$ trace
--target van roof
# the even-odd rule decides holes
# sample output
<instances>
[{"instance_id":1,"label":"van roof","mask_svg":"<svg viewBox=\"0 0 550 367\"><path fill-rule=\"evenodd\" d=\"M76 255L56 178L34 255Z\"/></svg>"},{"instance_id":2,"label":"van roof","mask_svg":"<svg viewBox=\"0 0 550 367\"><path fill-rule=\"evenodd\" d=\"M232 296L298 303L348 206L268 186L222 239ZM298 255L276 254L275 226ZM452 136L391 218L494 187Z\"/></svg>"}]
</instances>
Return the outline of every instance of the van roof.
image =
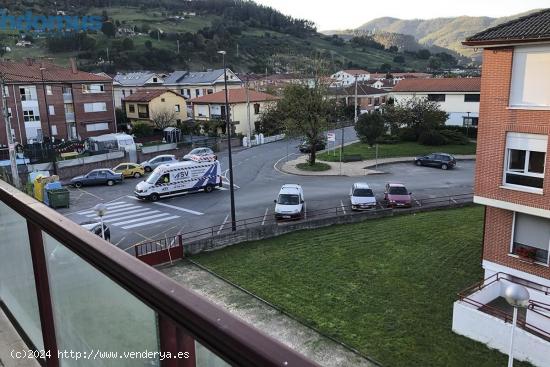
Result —
<instances>
[{"instance_id":1,"label":"van roof","mask_svg":"<svg viewBox=\"0 0 550 367\"><path fill-rule=\"evenodd\" d=\"M301 191L302 189L300 185L296 184L286 184L282 186L279 193L284 193L295 194Z\"/></svg>"},{"instance_id":2,"label":"van roof","mask_svg":"<svg viewBox=\"0 0 550 367\"><path fill-rule=\"evenodd\" d=\"M364 182L357 182L359 183L355 183L354 182L353 187L363 189L368 189L370 188L368 184Z\"/></svg>"}]
</instances>

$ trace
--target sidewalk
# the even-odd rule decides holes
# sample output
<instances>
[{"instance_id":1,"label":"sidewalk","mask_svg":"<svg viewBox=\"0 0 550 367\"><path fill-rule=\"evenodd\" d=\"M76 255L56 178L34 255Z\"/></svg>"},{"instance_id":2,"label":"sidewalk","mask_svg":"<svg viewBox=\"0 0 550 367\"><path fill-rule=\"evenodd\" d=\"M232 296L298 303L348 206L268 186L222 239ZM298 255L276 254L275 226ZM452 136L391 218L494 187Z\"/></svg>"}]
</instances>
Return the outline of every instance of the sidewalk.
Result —
<instances>
[{"instance_id":1,"label":"sidewalk","mask_svg":"<svg viewBox=\"0 0 550 367\"><path fill-rule=\"evenodd\" d=\"M306 163L308 157L307 155L303 155L298 158L284 163L279 169L283 172L289 174L307 176L343 176L354 177L386 173L380 170L380 167L387 164L395 163L410 162L412 163L415 157L404 157L382 158L375 160L368 160L356 162L341 163L341 171L339 162L322 162L331 166L330 170L316 172L312 171L304 171L296 168L296 165L300 163ZM456 160L475 160L476 156L474 155L455 155Z\"/></svg>"}]
</instances>

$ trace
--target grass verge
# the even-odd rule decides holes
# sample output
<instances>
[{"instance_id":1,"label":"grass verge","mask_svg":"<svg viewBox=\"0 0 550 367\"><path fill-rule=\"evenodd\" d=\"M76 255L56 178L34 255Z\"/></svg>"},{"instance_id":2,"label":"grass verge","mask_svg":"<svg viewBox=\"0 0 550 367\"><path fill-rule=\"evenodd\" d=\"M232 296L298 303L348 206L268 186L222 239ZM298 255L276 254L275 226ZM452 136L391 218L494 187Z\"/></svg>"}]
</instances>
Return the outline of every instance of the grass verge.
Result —
<instances>
[{"instance_id":1,"label":"grass verge","mask_svg":"<svg viewBox=\"0 0 550 367\"><path fill-rule=\"evenodd\" d=\"M308 163L299 163L295 166L299 169L305 171L324 171L328 170L332 167L331 166L325 163L320 162L316 162L313 166Z\"/></svg>"}]
</instances>

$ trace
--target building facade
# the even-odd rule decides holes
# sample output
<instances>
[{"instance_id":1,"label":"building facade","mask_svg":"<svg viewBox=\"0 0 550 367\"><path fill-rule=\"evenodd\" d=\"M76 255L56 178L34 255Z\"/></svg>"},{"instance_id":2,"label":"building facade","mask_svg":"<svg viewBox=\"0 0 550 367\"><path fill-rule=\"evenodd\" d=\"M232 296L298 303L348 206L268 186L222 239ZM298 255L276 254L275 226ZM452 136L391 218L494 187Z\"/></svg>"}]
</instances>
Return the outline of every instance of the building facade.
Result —
<instances>
[{"instance_id":1,"label":"building facade","mask_svg":"<svg viewBox=\"0 0 550 367\"><path fill-rule=\"evenodd\" d=\"M202 72L180 71L175 71L167 76L164 81L163 88L170 89L182 95L188 99L196 98L224 90L224 69L218 69ZM239 77L227 68L227 81L228 89L242 88L243 83Z\"/></svg>"},{"instance_id":2,"label":"building facade","mask_svg":"<svg viewBox=\"0 0 550 367\"><path fill-rule=\"evenodd\" d=\"M23 144L43 141L49 137L59 140L81 140L87 137L116 132L116 123L113 102L113 87L112 80L108 77L85 72L78 70L73 60L69 69L49 63L37 62L29 59L24 62L0 62L0 70L5 76L6 84L3 92L7 100L8 111L14 140ZM0 131L0 144L7 145L5 122L2 115Z\"/></svg>"},{"instance_id":3,"label":"building facade","mask_svg":"<svg viewBox=\"0 0 550 367\"><path fill-rule=\"evenodd\" d=\"M406 100L417 98L424 98L438 103L441 109L449 114L446 125L461 126L477 126L479 119L480 92L481 78L441 78L419 79L414 78L412 79L404 79L398 82L392 90L391 95L397 104Z\"/></svg>"},{"instance_id":4,"label":"building facade","mask_svg":"<svg viewBox=\"0 0 550 367\"><path fill-rule=\"evenodd\" d=\"M349 86L355 82L357 77L357 81L360 82L367 81L371 79L371 75L368 71L360 69L349 69L345 70L341 70L330 76L333 81L332 86L335 87L345 87Z\"/></svg>"},{"instance_id":5,"label":"building facade","mask_svg":"<svg viewBox=\"0 0 550 367\"><path fill-rule=\"evenodd\" d=\"M123 99L142 89L161 88L164 82L165 75L161 74L144 71L144 72L119 73L113 78L114 94L115 108L123 108L122 104Z\"/></svg>"},{"instance_id":6,"label":"building facade","mask_svg":"<svg viewBox=\"0 0 550 367\"><path fill-rule=\"evenodd\" d=\"M550 22L550 8L484 31L469 38L463 43L473 47L484 48L481 85L480 123L478 130L478 139L474 202L485 206L482 265L485 279L460 294L460 300L454 303L453 324L454 331L507 353L510 341L512 307L503 298L507 286L514 283L524 286L530 294L529 308L520 310L514 345L514 355L517 359L530 361L534 366L550 366L550 179L546 178L550 163L549 155L550 113L550 33L547 26Z\"/></svg>"},{"instance_id":7,"label":"building facade","mask_svg":"<svg viewBox=\"0 0 550 367\"><path fill-rule=\"evenodd\" d=\"M153 126L164 125L174 125L180 122L186 121L188 118L186 101L184 97L171 90L165 89L151 89L147 90L143 89L136 92L124 99L123 103L126 115L131 125L140 122L148 123Z\"/></svg>"},{"instance_id":8,"label":"building facade","mask_svg":"<svg viewBox=\"0 0 550 367\"><path fill-rule=\"evenodd\" d=\"M378 110L385 105L389 97L389 92L383 89L370 86L369 83L357 83L357 106L359 114L368 113ZM346 106L355 106L355 86L353 85L343 88L332 88L330 91L331 97L344 102Z\"/></svg>"}]
</instances>

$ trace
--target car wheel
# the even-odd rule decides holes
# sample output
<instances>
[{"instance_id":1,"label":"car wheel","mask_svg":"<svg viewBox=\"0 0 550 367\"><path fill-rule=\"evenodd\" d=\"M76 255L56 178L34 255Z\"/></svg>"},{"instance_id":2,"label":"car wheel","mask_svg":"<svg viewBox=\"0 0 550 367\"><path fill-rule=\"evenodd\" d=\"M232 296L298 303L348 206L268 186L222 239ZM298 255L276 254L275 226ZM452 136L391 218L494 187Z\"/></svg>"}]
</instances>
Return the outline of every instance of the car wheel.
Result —
<instances>
[{"instance_id":1,"label":"car wheel","mask_svg":"<svg viewBox=\"0 0 550 367\"><path fill-rule=\"evenodd\" d=\"M107 183L108 186L113 186L114 185L114 181L112 180L108 180Z\"/></svg>"},{"instance_id":2,"label":"car wheel","mask_svg":"<svg viewBox=\"0 0 550 367\"><path fill-rule=\"evenodd\" d=\"M446 170L448 169L448 165L446 164L442 164L441 167L441 169Z\"/></svg>"},{"instance_id":3,"label":"car wheel","mask_svg":"<svg viewBox=\"0 0 550 367\"><path fill-rule=\"evenodd\" d=\"M145 172L151 172L152 171L151 167L147 166L145 167L144 168Z\"/></svg>"},{"instance_id":4,"label":"car wheel","mask_svg":"<svg viewBox=\"0 0 550 367\"><path fill-rule=\"evenodd\" d=\"M159 194L155 193L154 193L150 195L149 198L150 201L155 202L159 200L160 198Z\"/></svg>"},{"instance_id":5,"label":"car wheel","mask_svg":"<svg viewBox=\"0 0 550 367\"><path fill-rule=\"evenodd\" d=\"M209 184L210 185L207 185L204 189L204 190L206 193L210 193L214 190L214 186Z\"/></svg>"},{"instance_id":6,"label":"car wheel","mask_svg":"<svg viewBox=\"0 0 550 367\"><path fill-rule=\"evenodd\" d=\"M74 185L75 188L81 188L83 186L81 182L75 182Z\"/></svg>"},{"instance_id":7,"label":"car wheel","mask_svg":"<svg viewBox=\"0 0 550 367\"><path fill-rule=\"evenodd\" d=\"M417 166L422 166L422 162L419 160L418 160L415 162Z\"/></svg>"},{"instance_id":8,"label":"car wheel","mask_svg":"<svg viewBox=\"0 0 550 367\"><path fill-rule=\"evenodd\" d=\"M133 177L136 178L136 179L141 177L141 174L139 172L135 172L137 173L134 173Z\"/></svg>"}]
</instances>

